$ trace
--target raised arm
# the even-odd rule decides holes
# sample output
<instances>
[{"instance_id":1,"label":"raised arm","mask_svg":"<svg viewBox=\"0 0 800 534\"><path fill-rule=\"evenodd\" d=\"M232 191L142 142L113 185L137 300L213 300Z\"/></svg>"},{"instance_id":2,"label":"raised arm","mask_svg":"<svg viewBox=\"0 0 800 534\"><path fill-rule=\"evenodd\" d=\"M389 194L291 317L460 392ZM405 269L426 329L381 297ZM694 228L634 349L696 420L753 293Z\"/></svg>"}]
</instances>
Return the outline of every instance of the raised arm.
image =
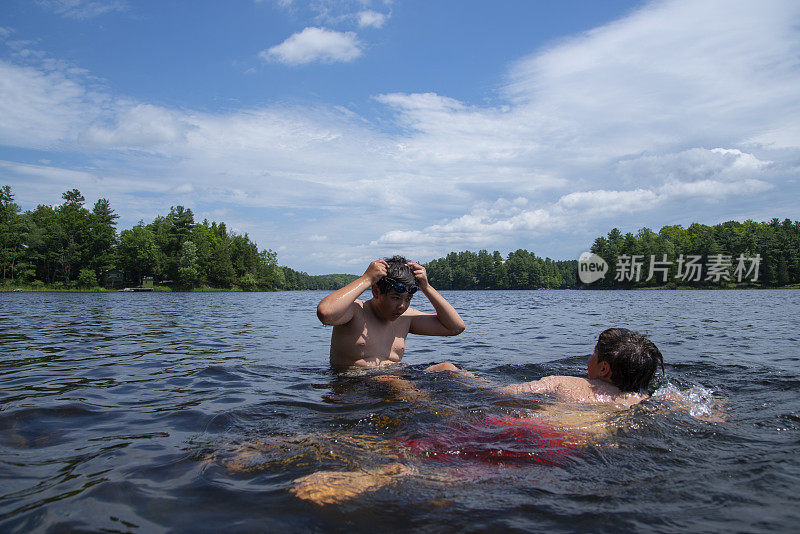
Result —
<instances>
[{"instance_id":1,"label":"raised arm","mask_svg":"<svg viewBox=\"0 0 800 534\"><path fill-rule=\"evenodd\" d=\"M376 260L371 263L363 275L349 284L325 297L319 304L317 308L317 316L324 325L340 325L345 324L353 318L353 303L363 292L387 274L388 264L383 260Z\"/></svg>"},{"instance_id":2,"label":"raised arm","mask_svg":"<svg viewBox=\"0 0 800 534\"><path fill-rule=\"evenodd\" d=\"M419 288L431 303L436 311L436 315L424 314L414 315L411 320L410 333L421 335L444 336L452 336L460 334L465 328L465 323L456 311L428 282L425 268L418 263L411 262L407 263L411 268Z\"/></svg>"}]
</instances>

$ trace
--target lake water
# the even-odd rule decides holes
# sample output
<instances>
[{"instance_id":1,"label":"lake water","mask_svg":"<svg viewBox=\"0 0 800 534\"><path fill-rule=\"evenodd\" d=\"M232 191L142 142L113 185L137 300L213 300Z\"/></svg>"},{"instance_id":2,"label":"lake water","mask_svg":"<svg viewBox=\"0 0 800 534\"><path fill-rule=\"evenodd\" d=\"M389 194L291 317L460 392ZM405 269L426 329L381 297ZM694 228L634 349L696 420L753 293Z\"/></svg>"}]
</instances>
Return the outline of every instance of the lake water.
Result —
<instances>
[{"instance_id":1,"label":"lake water","mask_svg":"<svg viewBox=\"0 0 800 534\"><path fill-rule=\"evenodd\" d=\"M323 292L154 294L0 293L0 531L210 532L215 531L415 531L686 532L796 532L800 519L800 290L750 291L548 291L444 292L468 324L465 333L453 338L409 337L403 366L391 371L420 393L406 397L372 375L336 375L327 366L330 329L319 324L313 311ZM624 326L646 333L664 353L667 376L656 379L657 395L625 413L595 415L608 431L554 456L546 450L520 451L553 461L488 460L486 453L433 459L403 448L410 439L437 435L451 438L489 418L518 417L538 412L537 399L499 397L490 387L556 374L582 374L598 333L609 326ZM369 472L394 461L412 471L337 504L315 504L291 494L296 479L320 471ZM449 360L486 378L482 383L422 370L426 364ZM432 311L422 295L415 296L415 307ZM498 432L499 446L520 447ZM484 438L471 447L494 451ZM706 421L708 411L717 411L722 420Z\"/></svg>"}]
</instances>

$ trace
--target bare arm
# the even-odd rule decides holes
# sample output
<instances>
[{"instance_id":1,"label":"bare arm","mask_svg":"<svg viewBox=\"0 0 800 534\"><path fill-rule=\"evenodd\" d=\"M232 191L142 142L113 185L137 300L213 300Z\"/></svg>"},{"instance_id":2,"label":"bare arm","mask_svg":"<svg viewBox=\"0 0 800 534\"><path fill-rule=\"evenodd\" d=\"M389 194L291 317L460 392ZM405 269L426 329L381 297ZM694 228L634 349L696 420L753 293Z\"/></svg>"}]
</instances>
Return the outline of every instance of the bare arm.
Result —
<instances>
[{"instance_id":1,"label":"bare arm","mask_svg":"<svg viewBox=\"0 0 800 534\"><path fill-rule=\"evenodd\" d=\"M553 384L548 379L552 377L545 377L542 379L519 384L513 384L499 388L496 391L503 393L518 394L554 393L554 389Z\"/></svg>"},{"instance_id":2,"label":"bare arm","mask_svg":"<svg viewBox=\"0 0 800 534\"><path fill-rule=\"evenodd\" d=\"M345 324L353 318L353 303L363 292L387 274L388 264L383 260L376 260L371 263L363 275L349 284L325 297L319 304L317 308L317 316L324 325L340 325Z\"/></svg>"},{"instance_id":3,"label":"bare arm","mask_svg":"<svg viewBox=\"0 0 800 534\"><path fill-rule=\"evenodd\" d=\"M419 288L431 303L436 311L436 315L420 314L412 317L409 332L417 335L450 336L458 335L465 330L465 323L456 311L428 282L425 268L416 263L411 262L407 265L411 267Z\"/></svg>"}]
</instances>

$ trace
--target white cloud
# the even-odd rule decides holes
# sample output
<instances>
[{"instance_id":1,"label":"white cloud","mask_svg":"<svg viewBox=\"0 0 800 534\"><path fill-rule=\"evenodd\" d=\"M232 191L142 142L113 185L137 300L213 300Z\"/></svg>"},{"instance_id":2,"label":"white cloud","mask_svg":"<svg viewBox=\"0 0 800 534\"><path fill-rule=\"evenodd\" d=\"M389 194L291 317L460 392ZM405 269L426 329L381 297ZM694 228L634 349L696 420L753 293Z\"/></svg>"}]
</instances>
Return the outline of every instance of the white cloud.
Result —
<instances>
[{"instance_id":1,"label":"white cloud","mask_svg":"<svg viewBox=\"0 0 800 534\"><path fill-rule=\"evenodd\" d=\"M0 160L0 166L4 171L5 174L23 176L31 178L40 178L66 186L73 183L82 183L94 178L91 173L42 165L37 165L20 163L4 160Z\"/></svg>"},{"instance_id":2,"label":"white cloud","mask_svg":"<svg viewBox=\"0 0 800 534\"><path fill-rule=\"evenodd\" d=\"M187 194L192 193L196 190L193 185L188 183L184 183L174 188L172 192L179 194Z\"/></svg>"},{"instance_id":3,"label":"white cloud","mask_svg":"<svg viewBox=\"0 0 800 534\"><path fill-rule=\"evenodd\" d=\"M351 26L355 23L361 28L382 28L391 15L388 13L383 13L370 7L376 4L378 9L385 9L391 4L391 0L382 1L360 0L316 0L312 2L294 2L290 0L273 0L276 6L290 12L296 17L305 17L315 25L331 27L346 25Z\"/></svg>"},{"instance_id":4,"label":"white cloud","mask_svg":"<svg viewBox=\"0 0 800 534\"><path fill-rule=\"evenodd\" d=\"M676 0L668 2L654 2L625 18L594 30L519 61L510 73L507 94L524 109L534 111L546 110L560 119L562 130L569 132L579 144L594 146L589 140L607 138L610 142L598 146L607 154L622 154L687 143L723 145L745 141L745 135L762 135L771 130L781 113L788 113L795 119L800 118L796 92L788 89L796 86L798 78L797 62L791 58L800 45L800 36L797 31L798 5L791 1L745 2Z\"/></svg>"},{"instance_id":5,"label":"white cloud","mask_svg":"<svg viewBox=\"0 0 800 534\"><path fill-rule=\"evenodd\" d=\"M660 189L661 193L666 196L676 198L695 198L704 197L710 200L720 200L728 196L735 195L743 195L759 193L773 188L773 185L762 180L750 179L741 180L733 183L716 180L707 179L693 182L667 182Z\"/></svg>"},{"instance_id":6,"label":"white cloud","mask_svg":"<svg viewBox=\"0 0 800 534\"><path fill-rule=\"evenodd\" d=\"M746 179L734 183L711 180L688 182L670 181L655 189L577 191L563 196L556 202L540 208L526 208L524 204L512 204L501 199L490 208L478 206L465 215L417 230L391 230L372 242L372 246L389 245L431 245L435 250L458 244L467 247L486 248L490 242L507 241L509 236L523 232L530 236L541 236L545 232L566 233L573 229L583 226L587 220L598 222L625 214L649 211L674 201L689 198L696 199L703 197L713 201L734 195L752 194L765 191L771 188L770 184L760 180Z\"/></svg>"},{"instance_id":7,"label":"white cloud","mask_svg":"<svg viewBox=\"0 0 800 534\"><path fill-rule=\"evenodd\" d=\"M23 67L0 60L0 115L3 119L0 123L0 142L9 146L47 148L67 143L74 144L80 131L85 128L86 123L102 113L102 104L82 80L63 70L48 70L44 68Z\"/></svg>"},{"instance_id":8,"label":"white cloud","mask_svg":"<svg viewBox=\"0 0 800 534\"><path fill-rule=\"evenodd\" d=\"M725 182L734 182L758 175L767 170L773 162L761 160L753 154L737 149L714 148L710 150L701 148L692 148L681 152L652 155L647 154L622 160L616 164L615 171L623 181L641 183L646 180L652 183L679 180L699 181L711 178Z\"/></svg>"},{"instance_id":9,"label":"white cloud","mask_svg":"<svg viewBox=\"0 0 800 534\"><path fill-rule=\"evenodd\" d=\"M364 28L366 27L381 28L385 23L388 17L384 14L369 10L358 12L357 15L359 27Z\"/></svg>"},{"instance_id":10,"label":"white cloud","mask_svg":"<svg viewBox=\"0 0 800 534\"><path fill-rule=\"evenodd\" d=\"M127 10L128 6L127 1L117 0L37 0L37 3L44 8L57 14L68 18L79 19L90 19L110 12Z\"/></svg>"},{"instance_id":11,"label":"white cloud","mask_svg":"<svg viewBox=\"0 0 800 534\"><path fill-rule=\"evenodd\" d=\"M340 32L314 27L308 27L301 31L292 35L282 43L259 53L260 57L266 61L276 61L290 65L297 65L315 62L327 63L352 61L362 54L361 44L353 32Z\"/></svg>"},{"instance_id":12,"label":"white cloud","mask_svg":"<svg viewBox=\"0 0 800 534\"><path fill-rule=\"evenodd\" d=\"M604 190L582 191L570 193L560 198L556 206L572 212L577 216L596 215L600 214L605 216L619 212L629 212L652 207L658 196L652 191L644 189L637 189L632 191L614 191Z\"/></svg>"},{"instance_id":13,"label":"white cloud","mask_svg":"<svg viewBox=\"0 0 800 534\"><path fill-rule=\"evenodd\" d=\"M124 149L131 148L142 150L147 150L160 145L178 143L185 140L188 133L193 127L190 123L191 117L186 117L178 112L147 104L139 104L120 112L115 125L111 128L95 125L90 127L87 134L88 140L95 144L111 146Z\"/></svg>"}]
</instances>

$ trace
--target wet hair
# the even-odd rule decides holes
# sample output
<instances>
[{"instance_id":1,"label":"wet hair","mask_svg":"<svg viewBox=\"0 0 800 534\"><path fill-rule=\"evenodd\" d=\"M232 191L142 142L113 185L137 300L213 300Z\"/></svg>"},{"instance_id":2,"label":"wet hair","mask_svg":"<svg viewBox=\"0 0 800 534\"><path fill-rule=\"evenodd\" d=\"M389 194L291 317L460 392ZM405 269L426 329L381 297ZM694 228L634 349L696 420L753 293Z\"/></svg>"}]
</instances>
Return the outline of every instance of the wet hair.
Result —
<instances>
[{"instance_id":1,"label":"wet hair","mask_svg":"<svg viewBox=\"0 0 800 534\"><path fill-rule=\"evenodd\" d=\"M609 363L611 370L610 381L623 392L631 392L644 393L660 364L662 372L664 372L662 355L654 343L642 334L623 328L610 328L600 333L595 349L598 362L605 361Z\"/></svg>"},{"instance_id":2,"label":"wet hair","mask_svg":"<svg viewBox=\"0 0 800 534\"><path fill-rule=\"evenodd\" d=\"M384 258L388 265L387 276L407 286L411 286L416 284L416 280L410 268L407 264L408 260L404 257L396 255L390 258ZM384 277L379 280L377 284L381 294L385 294L389 292L391 288L391 284Z\"/></svg>"}]
</instances>

